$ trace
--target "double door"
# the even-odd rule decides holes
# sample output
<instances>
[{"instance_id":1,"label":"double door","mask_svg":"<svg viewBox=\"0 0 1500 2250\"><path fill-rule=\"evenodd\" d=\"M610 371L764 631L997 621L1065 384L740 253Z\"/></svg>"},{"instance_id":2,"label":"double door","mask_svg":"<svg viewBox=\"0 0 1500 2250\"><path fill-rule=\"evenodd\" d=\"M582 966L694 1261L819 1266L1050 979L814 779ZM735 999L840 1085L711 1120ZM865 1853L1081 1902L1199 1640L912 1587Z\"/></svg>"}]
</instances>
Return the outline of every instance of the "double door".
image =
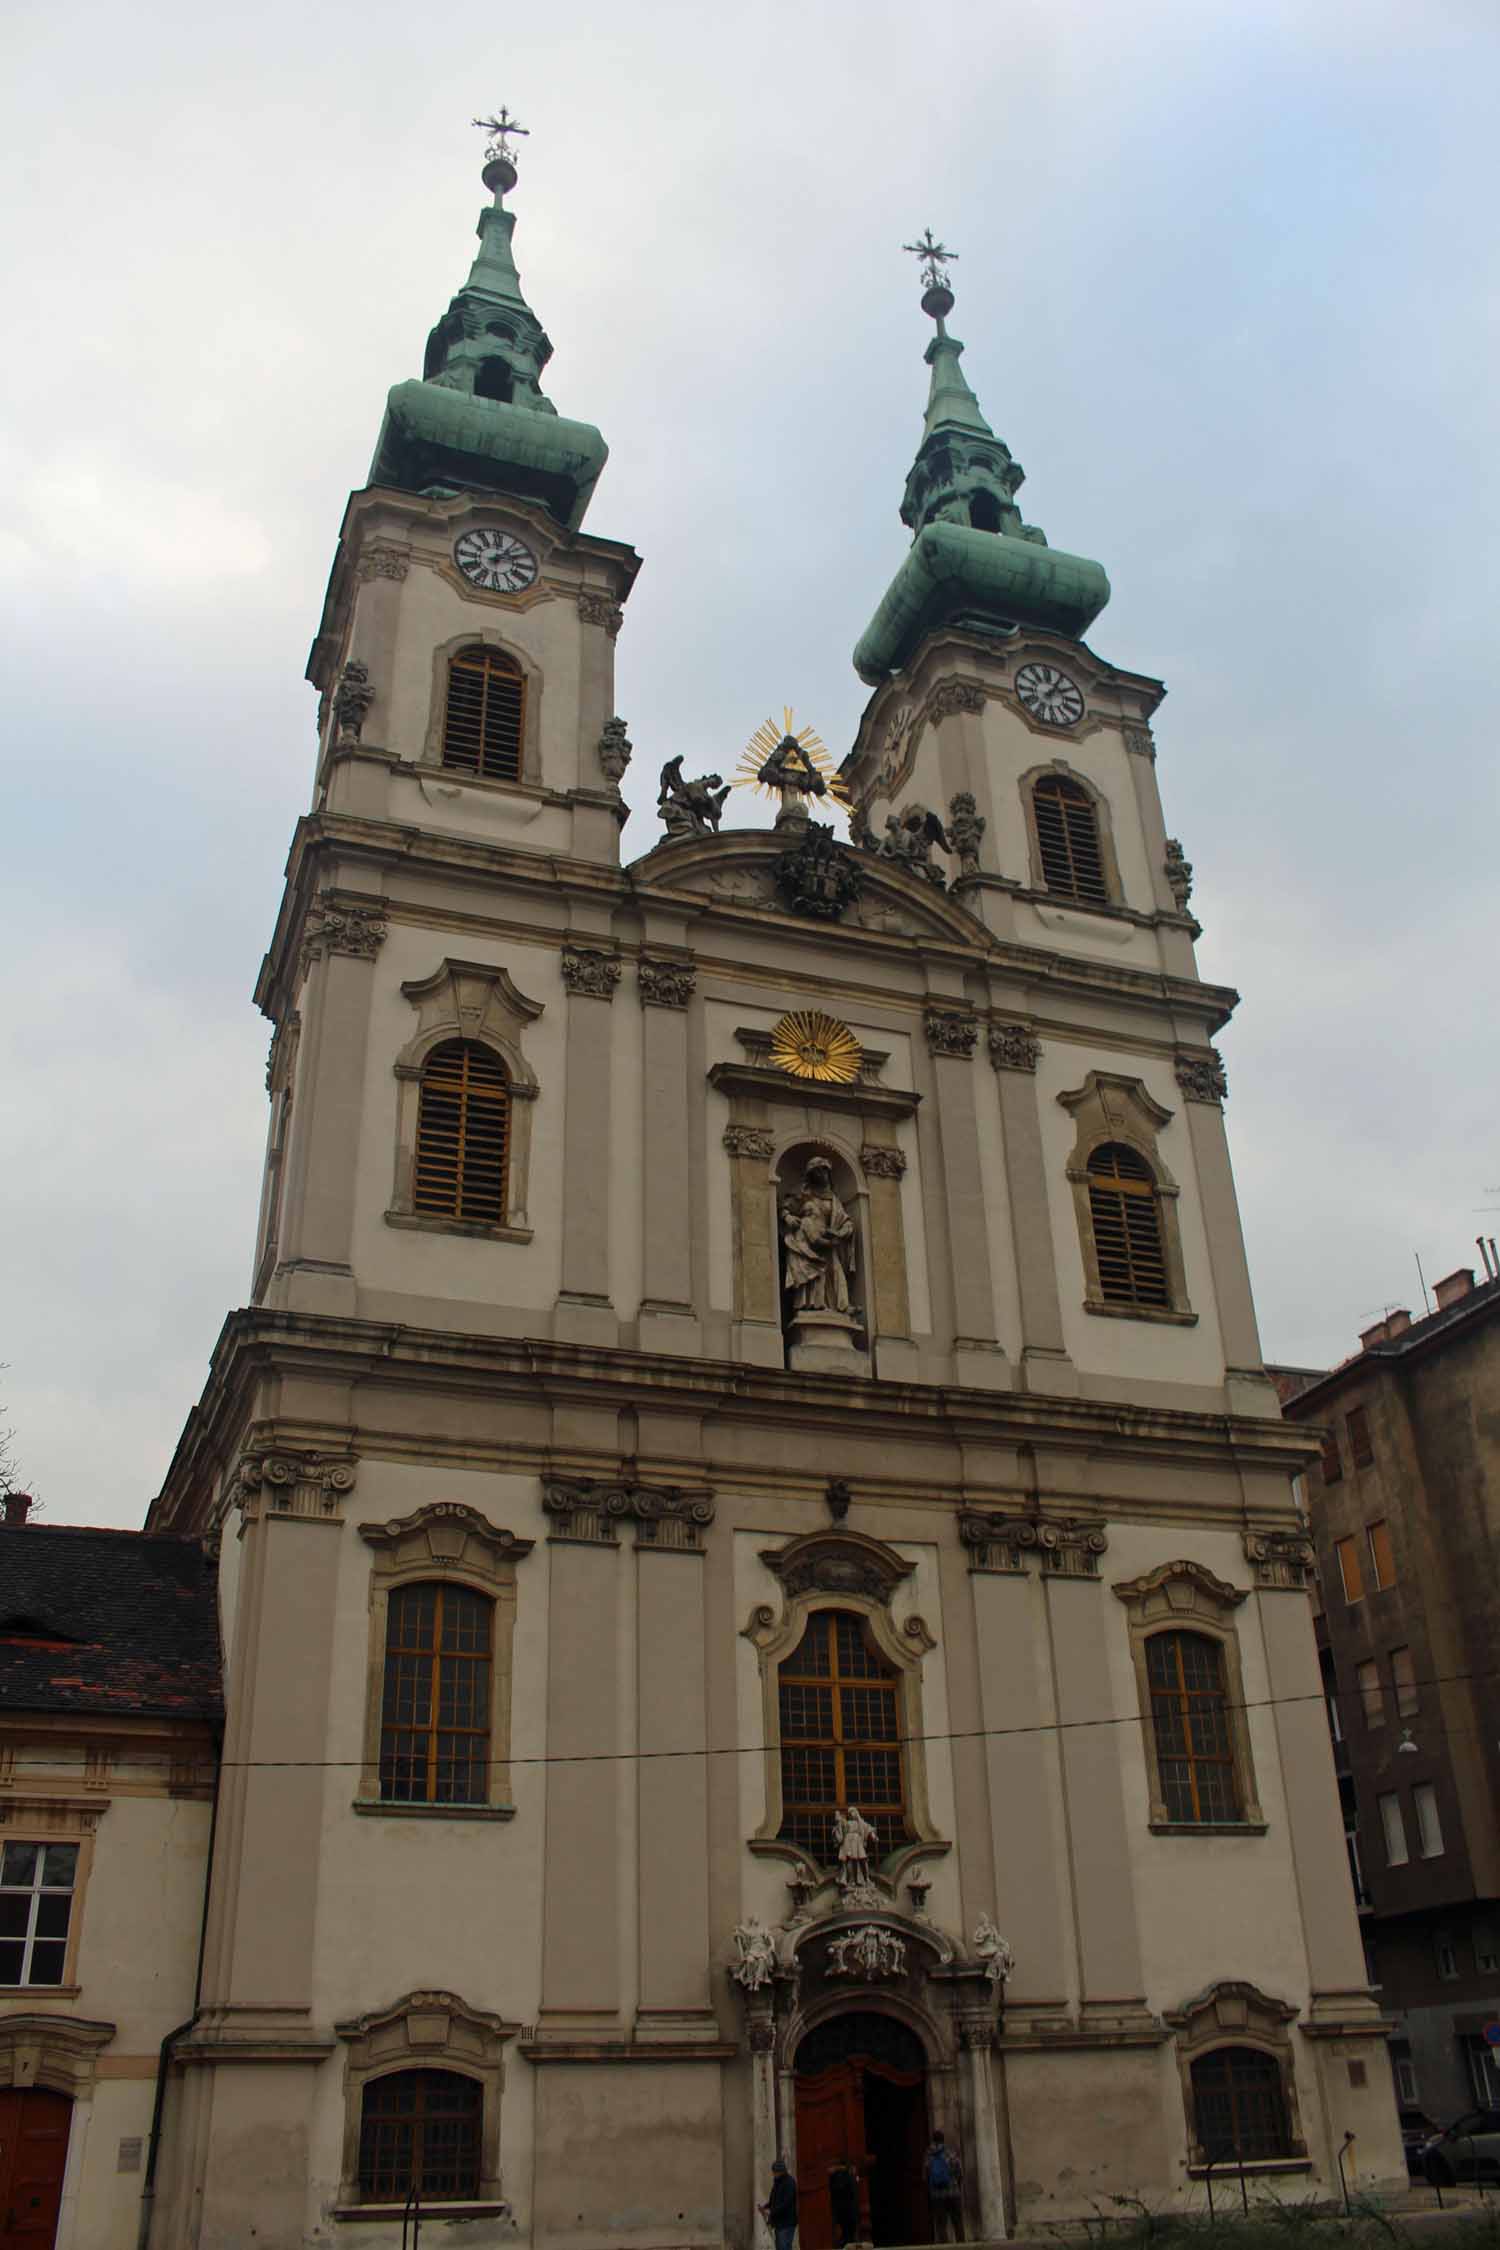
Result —
<instances>
[{"instance_id":1,"label":"double door","mask_svg":"<svg viewBox=\"0 0 1500 2250\"><path fill-rule=\"evenodd\" d=\"M859 2240L877 2245L920 2243L930 2237L930 2222L923 2185L927 2124L925 2073L899 2069L884 2060L856 2053L813 2073L798 2072L796 2080L799 2238L803 2250L832 2250L837 2232L831 2204L829 2172L839 2162L849 2160L859 2175Z\"/></svg>"}]
</instances>

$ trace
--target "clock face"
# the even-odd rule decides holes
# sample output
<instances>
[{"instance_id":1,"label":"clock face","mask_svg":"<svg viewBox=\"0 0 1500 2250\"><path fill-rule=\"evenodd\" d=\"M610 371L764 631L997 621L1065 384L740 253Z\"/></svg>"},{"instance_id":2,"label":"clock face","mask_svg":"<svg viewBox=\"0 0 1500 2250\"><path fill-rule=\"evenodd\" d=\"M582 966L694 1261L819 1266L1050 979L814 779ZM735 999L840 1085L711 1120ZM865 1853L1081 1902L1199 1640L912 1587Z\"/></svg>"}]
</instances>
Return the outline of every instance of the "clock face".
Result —
<instances>
[{"instance_id":1,"label":"clock face","mask_svg":"<svg viewBox=\"0 0 1500 2250\"><path fill-rule=\"evenodd\" d=\"M536 579L538 567L536 556L520 539L503 530L475 528L463 533L455 543L454 556L460 570L470 582L484 590L513 593L525 589Z\"/></svg>"},{"instance_id":2,"label":"clock face","mask_svg":"<svg viewBox=\"0 0 1500 2250\"><path fill-rule=\"evenodd\" d=\"M1083 716L1085 708L1083 695L1077 686L1066 674L1052 666L1037 661L1020 666L1015 676L1016 693L1025 708L1046 724L1059 727L1073 726Z\"/></svg>"}]
</instances>

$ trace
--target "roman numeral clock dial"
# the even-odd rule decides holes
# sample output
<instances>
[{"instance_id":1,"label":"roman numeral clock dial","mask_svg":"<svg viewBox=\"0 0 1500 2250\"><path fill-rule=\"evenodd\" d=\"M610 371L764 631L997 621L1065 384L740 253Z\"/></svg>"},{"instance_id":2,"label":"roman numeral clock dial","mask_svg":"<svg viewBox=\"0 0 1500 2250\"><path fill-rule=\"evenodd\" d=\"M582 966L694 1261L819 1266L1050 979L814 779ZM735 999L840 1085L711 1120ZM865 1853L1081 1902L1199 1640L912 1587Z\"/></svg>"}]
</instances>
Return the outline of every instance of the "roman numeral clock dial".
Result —
<instances>
[{"instance_id":1,"label":"roman numeral clock dial","mask_svg":"<svg viewBox=\"0 0 1500 2250\"><path fill-rule=\"evenodd\" d=\"M1083 696L1076 684L1061 670L1040 661L1021 665L1015 676L1015 692L1025 708L1045 724L1060 727L1073 727L1084 714L1085 704Z\"/></svg>"},{"instance_id":2,"label":"roman numeral clock dial","mask_svg":"<svg viewBox=\"0 0 1500 2250\"><path fill-rule=\"evenodd\" d=\"M519 538L503 530L475 528L463 533L455 543L454 554L459 569L471 583L485 591L515 593L529 587L537 577L538 564L535 555Z\"/></svg>"}]
</instances>

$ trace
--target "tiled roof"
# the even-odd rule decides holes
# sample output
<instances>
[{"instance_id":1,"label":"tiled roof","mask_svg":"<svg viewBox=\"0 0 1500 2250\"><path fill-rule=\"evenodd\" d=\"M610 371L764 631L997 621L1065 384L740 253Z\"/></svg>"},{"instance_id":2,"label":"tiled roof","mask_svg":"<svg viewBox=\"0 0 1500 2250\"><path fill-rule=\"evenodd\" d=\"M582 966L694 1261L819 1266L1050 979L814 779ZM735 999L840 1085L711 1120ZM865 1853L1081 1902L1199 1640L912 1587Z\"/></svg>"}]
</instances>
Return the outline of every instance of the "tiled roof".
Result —
<instances>
[{"instance_id":1,"label":"tiled roof","mask_svg":"<svg viewBox=\"0 0 1500 2250\"><path fill-rule=\"evenodd\" d=\"M95 1712L147 1716L217 1716L222 1708L215 1572L198 1542L120 1530L35 1523L0 1529L0 1711Z\"/></svg>"}]
</instances>

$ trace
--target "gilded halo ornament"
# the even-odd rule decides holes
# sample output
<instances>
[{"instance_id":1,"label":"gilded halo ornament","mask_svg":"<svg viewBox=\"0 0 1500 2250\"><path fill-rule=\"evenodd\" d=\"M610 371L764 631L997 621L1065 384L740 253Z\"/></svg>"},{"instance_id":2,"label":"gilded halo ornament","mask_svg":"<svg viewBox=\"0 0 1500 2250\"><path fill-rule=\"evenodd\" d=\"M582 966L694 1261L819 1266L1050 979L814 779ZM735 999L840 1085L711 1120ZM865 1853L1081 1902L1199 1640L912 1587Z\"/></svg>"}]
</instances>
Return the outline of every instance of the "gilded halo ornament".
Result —
<instances>
[{"instance_id":1,"label":"gilded halo ornament","mask_svg":"<svg viewBox=\"0 0 1500 2250\"><path fill-rule=\"evenodd\" d=\"M778 775L778 754L788 744L823 785L821 792L846 809L850 801L847 787L840 776L831 753L811 725L796 729L793 707L784 707L781 726L769 717L751 737L735 771L734 786L753 788L770 797L780 797L786 784ZM772 766L769 778L761 778L768 765Z\"/></svg>"},{"instance_id":2,"label":"gilded halo ornament","mask_svg":"<svg viewBox=\"0 0 1500 2250\"><path fill-rule=\"evenodd\" d=\"M834 1083L851 1083L858 1077L862 1056L862 1046L845 1024L821 1011L800 1011L782 1016L771 1034L770 1060L775 1067L796 1077Z\"/></svg>"}]
</instances>

